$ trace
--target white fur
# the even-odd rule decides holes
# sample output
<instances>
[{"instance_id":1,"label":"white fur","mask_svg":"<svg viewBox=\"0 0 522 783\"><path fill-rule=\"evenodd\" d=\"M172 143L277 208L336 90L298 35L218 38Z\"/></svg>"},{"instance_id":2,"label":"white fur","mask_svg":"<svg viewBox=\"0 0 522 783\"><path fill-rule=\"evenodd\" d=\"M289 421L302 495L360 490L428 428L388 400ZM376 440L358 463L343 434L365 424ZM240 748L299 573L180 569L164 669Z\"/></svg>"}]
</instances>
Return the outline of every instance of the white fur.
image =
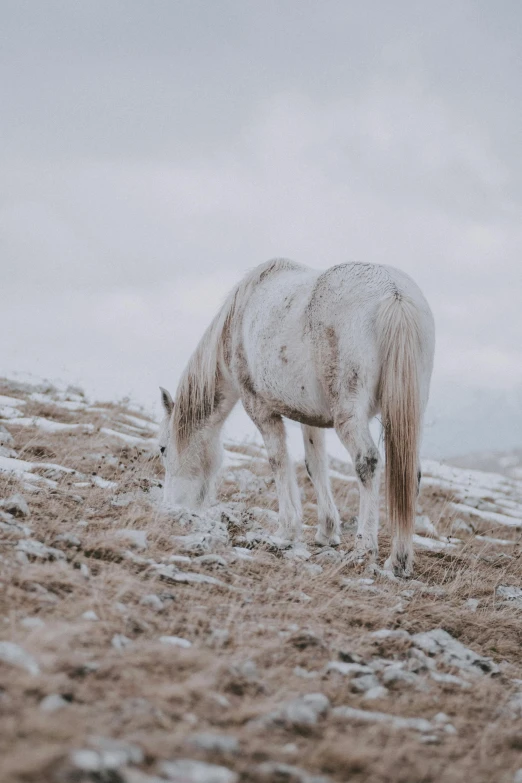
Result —
<instances>
[{"instance_id":1,"label":"white fur","mask_svg":"<svg viewBox=\"0 0 522 783\"><path fill-rule=\"evenodd\" d=\"M173 412L163 392L165 415L160 442L166 446L165 501L197 508L209 501L220 460L219 432L224 421L239 398L262 435L274 473L279 501L280 534L297 539L301 528L301 509L295 473L287 452L282 416L302 422L307 466L317 494L319 525L316 539L319 544L339 544L339 518L329 486L323 427L334 427L351 456L359 479L360 511L353 558L360 559L377 554L380 458L369 431L369 420L380 412L383 399L389 421L409 435L395 453L394 486L387 487L387 496L395 502L403 490L402 482L412 483L411 464L417 465L421 423L428 396L434 349L434 323L429 306L415 283L405 274L391 267L367 264L346 264L321 272L282 259L257 267L235 288L201 340L180 381ZM412 519L394 519L394 538L411 548ZM403 547L395 547L390 564L398 574L411 571L411 561L405 564Z\"/></svg>"}]
</instances>

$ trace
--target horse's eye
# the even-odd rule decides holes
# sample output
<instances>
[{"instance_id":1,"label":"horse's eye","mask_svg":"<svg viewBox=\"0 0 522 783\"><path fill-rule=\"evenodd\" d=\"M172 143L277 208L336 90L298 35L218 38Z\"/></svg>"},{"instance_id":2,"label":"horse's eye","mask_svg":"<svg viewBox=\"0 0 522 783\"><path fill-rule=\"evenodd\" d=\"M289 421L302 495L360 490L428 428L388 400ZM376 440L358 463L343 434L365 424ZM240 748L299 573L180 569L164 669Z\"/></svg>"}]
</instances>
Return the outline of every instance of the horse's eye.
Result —
<instances>
[{"instance_id":1,"label":"horse's eye","mask_svg":"<svg viewBox=\"0 0 522 783\"><path fill-rule=\"evenodd\" d=\"M161 448L160 446L160 451L162 455L165 453L166 447L162 446Z\"/></svg>"}]
</instances>

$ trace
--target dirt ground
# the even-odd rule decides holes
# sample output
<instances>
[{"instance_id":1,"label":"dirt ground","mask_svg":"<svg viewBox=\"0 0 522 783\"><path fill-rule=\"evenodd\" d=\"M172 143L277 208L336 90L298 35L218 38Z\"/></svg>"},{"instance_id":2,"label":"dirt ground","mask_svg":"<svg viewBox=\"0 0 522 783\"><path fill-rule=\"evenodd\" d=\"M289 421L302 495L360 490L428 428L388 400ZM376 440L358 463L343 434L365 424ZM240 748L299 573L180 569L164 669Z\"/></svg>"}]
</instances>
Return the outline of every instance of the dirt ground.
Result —
<instances>
[{"instance_id":1,"label":"dirt ground","mask_svg":"<svg viewBox=\"0 0 522 783\"><path fill-rule=\"evenodd\" d=\"M0 470L0 780L6 783L106 781L113 783L223 783L351 781L359 783L511 783L522 764L522 618L519 486L513 481L483 494L464 518L453 488L428 469L419 500L419 515L436 530L417 546L415 579L397 580L381 570L389 545L383 509L378 569L360 572L347 562L357 511L357 488L350 466L332 461L332 484L343 523L343 542L338 550L314 547L315 498L302 464L297 469L304 502L305 546L289 550L274 540L276 496L263 450L254 444L228 445L219 504L205 517L165 514L160 507L162 469L154 447L155 423L128 404L89 404L79 390L36 389L6 381L0 383Z\"/></svg>"}]
</instances>

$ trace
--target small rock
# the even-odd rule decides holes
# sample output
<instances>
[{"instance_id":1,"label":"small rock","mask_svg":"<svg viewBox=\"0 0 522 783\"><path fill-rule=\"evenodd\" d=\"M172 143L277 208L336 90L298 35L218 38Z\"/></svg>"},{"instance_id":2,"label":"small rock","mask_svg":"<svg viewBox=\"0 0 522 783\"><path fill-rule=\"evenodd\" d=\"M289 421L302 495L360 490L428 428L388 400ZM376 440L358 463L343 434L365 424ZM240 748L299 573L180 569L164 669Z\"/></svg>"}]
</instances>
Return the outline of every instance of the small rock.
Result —
<instances>
[{"instance_id":1,"label":"small rock","mask_svg":"<svg viewBox=\"0 0 522 783\"><path fill-rule=\"evenodd\" d=\"M63 542L69 546L80 547L81 543L80 539L75 535L71 533L63 533L56 536L53 543Z\"/></svg>"},{"instance_id":2,"label":"small rock","mask_svg":"<svg viewBox=\"0 0 522 783\"><path fill-rule=\"evenodd\" d=\"M379 685L366 691L363 697L365 701L371 701L386 698L388 694L388 689Z\"/></svg>"},{"instance_id":3,"label":"small rock","mask_svg":"<svg viewBox=\"0 0 522 783\"><path fill-rule=\"evenodd\" d=\"M65 555L61 550L47 546L39 541L31 539L21 539L18 543L16 547L17 552L22 554L30 558L35 558L45 560L65 560Z\"/></svg>"},{"instance_id":4,"label":"small rock","mask_svg":"<svg viewBox=\"0 0 522 783\"><path fill-rule=\"evenodd\" d=\"M471 612L476 612L481 602L477 599L471 598L465 602L465 606L470 609Z\"/></svg>"},{"instance_id":5,"label":"small rock","mask_svg":"<svg viewBox=\"0 0 522 783\"><path fill-rule=\"evenodd\" d=\"M82 575L87 580L90 576L90 570L88 566L84 563L81 563L80 567L80 571Z\"/></svg>"},{"instance_id":6,"label":"small rock","mask_svg":"<svg viewBox=\"0 0 522 783\"><path fill-rule=\"evenodd\" d=\"M294 728L306 729L317 724L319 718L327 712L330 707L330 701L323 693L310 693L292 700L283 705L278 709L261 719L261 723L267 724L274 723L293 727Z\"/></svg>"},{"instance_id":7,"label":"small rock","mask_svg":"<svg viewBox=\"0 0 522 783\"><path fill-rule=\"evenodd\" d=\"M207 642L208 646L212 648L220 648L224 647L228 644L230 637L228 630L224 629L216 628L218 629L213 629L211 633Z\"/></svg>"},{"instance_id":8,"label":"small rock","mask_svg":"<svg viewBox=\"0 0 522 783\"><path fill-rule=\"evenodd\" d=\"M316 678L320 673L316 671L309 671L297 665L293 670L294 675L301 677L305 679L311 679Z\"/></svg>"},{"instance_id":9,"label":"small rock","mask_svg":"<svg viewBox=\"0 0 522 783\"><path fill-rule=\"evenodd\" d=\"M149 594L142 597L140 601L140 605L147 606L158 612L162 612L165 607L163 602L158 595L154 594Z\"/></svg>"},{"instance_id":10,"label":"small rock","mask_svg":"<svg viewBox=\"0 0 522 783\"><path fill-rule=\"evenodd\" d=\"M352 690L360 693L364 693L370 691L378 689L380 686L379 680L377 678L374 674L366 674L353 678L351 682L351 686Z\"/></svg>"},{"instance_id":11,"label":"small rock","mask_svg":"<svg viewBox=\"0 0 522 783\"><path fill-rule=\"evenodd\" d=\"M371 633L370 636L375 639L379 640L396 639L409 639L410 635L407 631L400 629L393 630L387 629L381 629Z\"/></svg>"},{"instance_id":12,"label":"small rock","mask_svg":"<svg viewBox=\"0 0 522 783\"><path fill-rule=\"evenodd\" d=\"M17 493L4 500L0 501L0 506L6 511L16 517L27 517L30 513L29 507L26 501L22 495Z\"/></svg>"},{"instance_id":13,"label":"small rock","mask_svg":"<svg viewBox=\"0 0 522 783\"><path fill-rule=\"evenodd\" d=\"M210 732L205 732L192 735L187 739L186 743L199 749L211 752L230 753L237 753L239 750L239 742L237 738L231 735L223 735Z\"/></svg>"},{"instance_id":14,"label":"small rock","mask_svg":"<svg viewBox=\"0 0 522 783\"><path fill-rule=\"evenodd\" d=\"M139 764L143 762L144 756L142 750L137 746L123 741L93 737L89 740L95 749L83 749L73 751L70 755L70 762L75 768L88 773L101 773L122 768L129 764Z\"/></svg>"},{"instance_id":15,"label":"small rock","mask_svg":"<svg viewBox=\"0 0 522 783\"><path fill-rule=\"evenodd\" d=\"M164 635L159 637L159 641L164 644L187 649L191 647L192 643L188 640L180 637L174 636Z\"/></svg>"},{"instance_id":16,"label":"small rock","mask_svg":"<svg viewBox=\"0 0 522 783\"><path fill-rule=\"evenodd\" d=\"M496 595L501 598L506 602L512 603L513 605L522 607L522 588L516 586L510 585L498 585L496 589Z\"/></svg>"},{"instance_id":17,"label":"small rock","mask_svg":"<svg viewBox=\"0 0 522 783\"><path fill-rule=\"evenodd\" d=\"M99 619L97 615L94 611L90 610L88 610L81 615L82 619L92 621L96 621Z\"/></svg>"},{"instance_id":18,"label":"small rock","mask_svg":"<svg viewBox=\"0 0 522 783\"><path fill-rule=\"evenodd\" d=\"M397 666L391 666L384 670L382 677L383 683L387 686L394 688L412 687L419 688L422 686L423 682L419 676L412 672L407 671Z\"/></svg>"},{"instance_id":19,"label":"small rock","mask_svg":"<svg viewBox=\"0 0 522 783\"><path fill-rule=\"evenodd\" d=\"M221 766L188 759L180 759L172 762L161 762L159 765L159 771L174 783L237 783L238 779L237 773L225 767Z\"/></svg>"},{"instance_id":20,"label":"small rock","mask_svg":"<svg viewBox=\"0 0 522 783\"><path fill-rule=\"evenodd\" d=\"M132 640L122 634L116 634L112 637L111 644L114 648L118 650L122 650L132 644Z\"/></svg>"},{"instance_id":21,"label":"small rock","mask_svg":"<svg viewBox=\"0 0 522 783\"><path fill-rule=\"evenodd\" d=\"M370 675L373 673L371 668L363 664L353 663L348 663L341 661L330 661L326 666L325 673L335 672L345 676L352 677L360 675Z\"/></svg>"},{"instance_id":22,"label":"small rock","mask_svg":"<svg viewBox=\"0 0 522 783\"><path fill-rule=\"evenodd\" d=\"M51 713L59 710L64 707L68 706L69 702L63 698L60 694L49 694L40 702L39 707L42 711Z\"/></svg>"},{"instance_id":23,"label":"small rock","mask_svg":"<svg viewBox=\"0 0 522 783\"><path fill-rule=\"evenodd\" d=\"M373 723L388 724L398 729L410 729L424 733L428 733L433 731L433 724L428 720L421 718L405 718L391 714L379 712L375 712L357 709L346 706L341 706L334 709L332 712L334 718L341 721L348 721L358 723Z\"/></svg>"},{"instance_id":24,"label":"small rock","mask_svg":"<svg viewBox=\"0 0 522 783\"><path fill-rule=\"evenodd\" d=\"M411 637L414 645L431 655L440 655L441 659L445 664L479 674L480 672L495 675L499 673L498 666L490 659L479 655L455 639L449 633L439 628L428 632L416 634Z\"/></svg>"},{"instance_id":25,"label":"small rock","mask_svg":"<svg viewBox=\"0 0 522 783\"><path fill-rule=\"evenodd\" d=\"M254 769L255 779L261 783L328 783L329 778L321 775L316 775L309 773L301 768L283 763L277 762L264 762Z\"/></svg>"},{"instance_id":26,"label":"small rock","mask_svg":"<svg viewBox=\"0 0 522 783\"><path fill-rule=\"evenodd\" d=\"M37 675L40 671L38 664L33 657L17 644L6 641L0 643L0 661L13 666L24 669L32 675Z\"/></svg>"}]
</instances>

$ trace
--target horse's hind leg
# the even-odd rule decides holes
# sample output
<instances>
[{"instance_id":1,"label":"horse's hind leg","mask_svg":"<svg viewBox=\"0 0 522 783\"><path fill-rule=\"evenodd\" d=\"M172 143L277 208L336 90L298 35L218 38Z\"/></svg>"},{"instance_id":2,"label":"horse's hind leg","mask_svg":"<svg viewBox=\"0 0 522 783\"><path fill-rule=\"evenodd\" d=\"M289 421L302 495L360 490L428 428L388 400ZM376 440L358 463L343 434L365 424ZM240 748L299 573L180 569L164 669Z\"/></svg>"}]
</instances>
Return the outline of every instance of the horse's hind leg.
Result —
<instances>
[{"instance_id":1,"label":"horse's hind leg","mask_svg":"<svg viewBox=\"0 0 522 783\"><path fill-rule=\"evenodd\" d=\"M286 539L294 540L300 538L302 523L302 511L299 491L294 467L290 460L286 443L286 434L283 421L280 416L259 410L258 406L251 406L244 402L245 408L262 435L267 452L269 463L274 475L279 503L279 526L278 535Z\"/></svg>"},{"instance_id":2,"label":"horse's hind leg","mask_svg":"<svg viewBox=\"0 0 522 783\"><path fill-rule=\"evenodd\" d=\"M305 450L305 467L314 486L317 498L318 516L319 525L315 538L317 544L335 546L340 545L340 522L338 512L332 496L328 474L328 466L325 442L325 434L323 430L302 424L303 437Z\"/></svg>"},{"instance_id":3,"label":"horse's hind leg","mask_svg":"<svg viewBox=\"0 0 522 783\"><path fill-rule=\"evenodd\" d=\"M349 452L353 462L359 487L360 497L360 506L354 552L354 560L362 562L367 558L374 559L378 551L379 493L381 458L370 433L367 416L363 413L352 411L347 415L338 417L335 428L343 444Z\"/></svg>"}]
</instances>

